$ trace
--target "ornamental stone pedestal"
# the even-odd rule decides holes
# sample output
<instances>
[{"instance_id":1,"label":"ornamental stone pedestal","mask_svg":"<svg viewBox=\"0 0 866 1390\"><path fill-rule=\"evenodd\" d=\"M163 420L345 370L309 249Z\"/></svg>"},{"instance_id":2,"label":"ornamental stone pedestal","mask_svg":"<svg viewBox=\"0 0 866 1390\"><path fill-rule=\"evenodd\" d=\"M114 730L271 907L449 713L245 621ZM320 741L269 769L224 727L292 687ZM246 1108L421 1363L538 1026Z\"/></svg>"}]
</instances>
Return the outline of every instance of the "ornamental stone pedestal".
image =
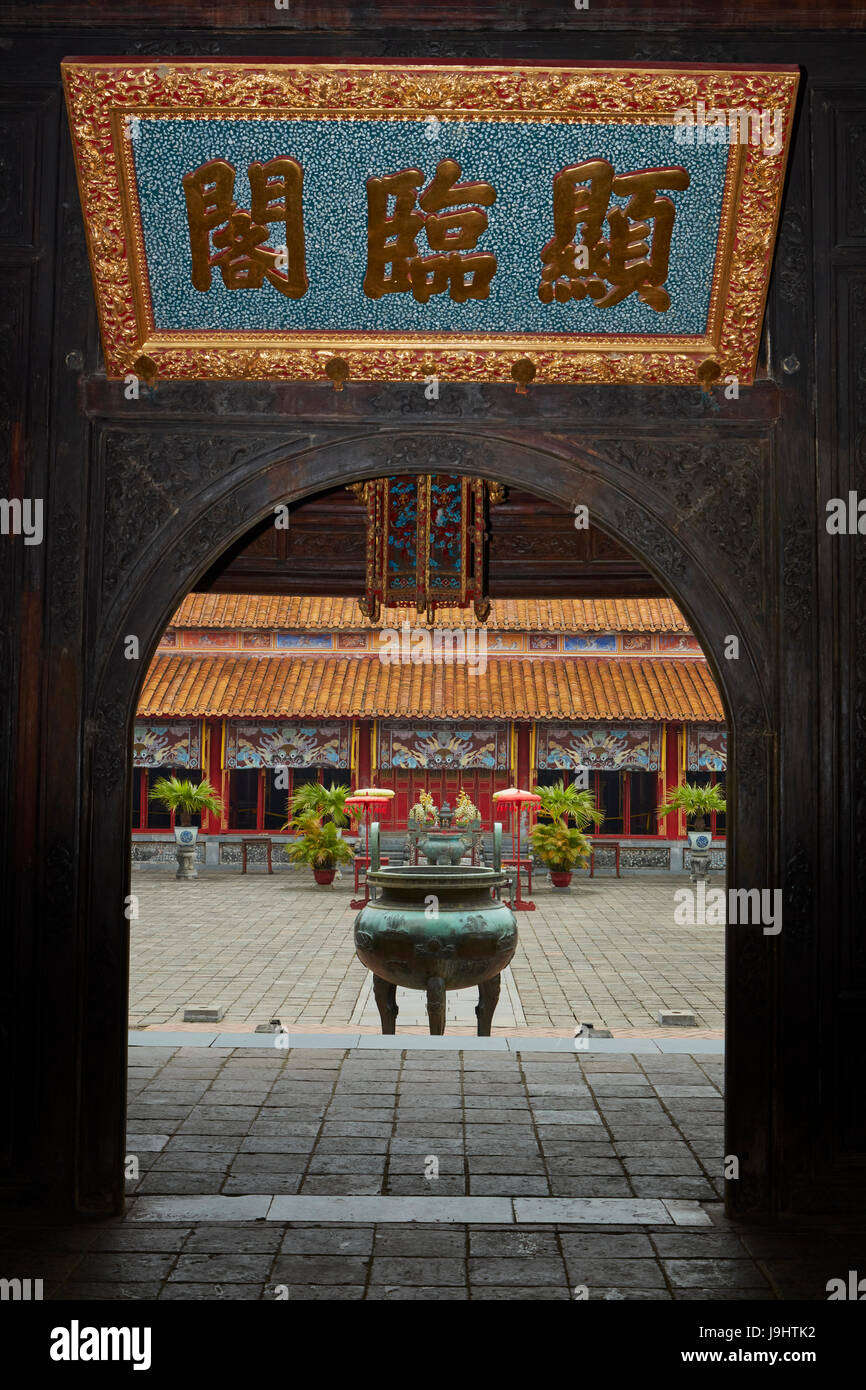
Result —
<instances>
[{"instance_id":1,"label":"ornamental stone pedestal","mask_svg":"<svg viewBox=\"0 0 866 1390\"><path fill-rule=\"evenodd\" d=\"M692 850L690 861L691 872L690 877L693 884L700 882L708 883L711 860L711 855L709 850L701 852Z\"/></svg>"},{"instance_id":2,"label":"ornamental stone pedestal","mask_svg":"<svg viewBox=\"0 0 866 1390\"><path fill-rule=\"evenodd\" d=\"M187 848L178 846L176 853L178 868L175 879L182 880L197 879L196 854L195 847Z\"/></svg>"}]
</instances>

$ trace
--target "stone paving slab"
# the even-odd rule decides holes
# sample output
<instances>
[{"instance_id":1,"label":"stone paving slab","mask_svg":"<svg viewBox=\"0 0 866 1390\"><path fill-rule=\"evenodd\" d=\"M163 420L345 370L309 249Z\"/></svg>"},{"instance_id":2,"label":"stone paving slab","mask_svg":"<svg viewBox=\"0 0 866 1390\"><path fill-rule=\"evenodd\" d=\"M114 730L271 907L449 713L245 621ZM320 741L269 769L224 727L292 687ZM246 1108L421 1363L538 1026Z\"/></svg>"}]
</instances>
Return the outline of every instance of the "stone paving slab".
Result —
<instances>
[{"instance_id":1,"label":"stone paving slab","mask_svg":"<svg viewBox=\"0 0 866 1390\"><path fill-rule=\"evenodd\" d=\"M196 881L178 882L170 869L163 871L133 870L132 890L138 901L138 916L131 924L130 1022L135 1028L178 1024L187 1006L222 1006L226 1032L278 1018L297 1029L375 1024L369 974L354 955L349 878L327 888L306 886L294 876L238 875L202 870ZM556 894L540 877L532 887L537 911L519 914L520 945L510 966L495 1028L573 1030L575 1019L613 1029L657 1029L660 1008L694 1010L699 1031L723 1028L724 926L681 926L674 921L675 891L690 880L673 874L662 879L644 877L581 879L568 894ZM454 991L452 1027L474 1022L475 991ZM410 991L401 1007L404 1026L424 1025L422 997Z\"/></svg>"},{"instance_id":2,"label":"stone paving slab","mask_svg":"<svg viewBox=\"0 0 866 1390\"><path fill-rule=\"evenodd\" d=\"M371 1051L408 1052L435 1050L441 1052L531 1052L572 1054L578 1050L582 1055L608 1053L655 1055L686 1052L692 1055L724 1056L724 1039L693 1039L686 1048L680 1039L658 1038L607 1039L589 1037L576 1044L573 1036L540 1038L526 1035L488 1038L452 1033L441 1036L398 1034L392 1036L326 1033L303 1034L290 1032L284 1036L286 1045L275 1043L275 1034L195 1034L192 1046L226 1050L247 1048L272 1049L280 1054L296 1049L362 1049ZM130 1047L158 1049L163 1047L175 1050L187 1046L187 1034L167 1030L130 1030L128 1037Z\"/></svg>"}]
</instances>

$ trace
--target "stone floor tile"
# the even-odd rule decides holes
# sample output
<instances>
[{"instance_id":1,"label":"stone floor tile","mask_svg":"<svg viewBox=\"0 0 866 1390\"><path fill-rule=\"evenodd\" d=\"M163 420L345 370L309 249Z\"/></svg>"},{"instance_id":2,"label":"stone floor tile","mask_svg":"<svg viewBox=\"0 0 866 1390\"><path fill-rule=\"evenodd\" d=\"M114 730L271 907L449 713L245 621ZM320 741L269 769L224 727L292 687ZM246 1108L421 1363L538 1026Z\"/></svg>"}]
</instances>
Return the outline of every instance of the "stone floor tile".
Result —
<instances>
[{"instance_id":1,"label":"stone floor tile","mask_svg":"<svg viewBox=\"0 0 866 1390\"><path fill-rule=\"evenodd\" d=\"M466 1180L464 1174L443 1174L436 1180L427 1179L421 1174L394 1173L390 1172L384 1190L390 1195L401 1195L425 1197L430 1196L464 1195L466 1191Z\"/></svg>"},{"instance_id":2,"label":"stone floor tile","mask_svg":"<svg viewBox=\"0 0 866 1390\"><path fill-rule=\"evenodd\" d=\"M284 1231L275 1230L280 1242L279 1249L281 1254L300 1255L332 1255L336 1257L355 1256L368 1257L372 1253L374 1237L374 1227L335 1226L325 1227L290 1228Z\"/></svg>"},{"instance_id":3,"label":"stone floor tile","mask_svg":"<svg viewBox=\"0 0 866 1390\"><path fill-rule=\"evenodd\" d=\"M232 1284L253 1283L263 1284L267 1279L273 1262L274 1251L252 1252L240 1250L181 1253L168 1277L168 1282L183 1282L207 1284L228 1282Z\"/></svg>"},{"instance_id":4,"label":"stone floor tile","mask_svg":"<svg viewBox=\"0 0 866 1390\"><path fill-rule=\"evenodd\" d=\"M747 1259L694 1258L662 1259L662 1265L673 1287L718 1288L766 1288L769 1282L753 1262Z\"/></svg>"},{"instance_id":5,"label":"stone floor tile","mask_svg":"<svg viewBox=\"0 0 866 1390\"><path fill-rule=\"evenodd\" d=\"M163 1285L158 1296L160 1301L259 1301L264 1295L265 1289L264 1283L214 1283L172 1282Z\"/></svg>"},{"instance_id":6,"label":"stone floor tile","mask_svg":"<svg viewBox=\"0 0 866 1390\"><path fill-rule=\"evenodd\" d=\"M468 1262L470 1287L520 1285L526 1286L543 1285L554 1286L567 1283L566 1269L561 1256L551 1257L540 1256L534 1257L513 1256L508 1258L471 1256Z\"/></svg>"},{"instance_id":7,"label":"stone floor tile","mask_svg":"<svg viewBox=\"0 0 866 1390\"><path fill-rule=\"evenodd\" d=\"M192 1230L184 1246L184 1256L196 1254L231 1254L275 1253L280 1247L282 1234L279 1228L262 1225L232 1226L223 1224L210 1226L203 1225Z\"/></svg>"},{"instance_id":8,"label":"stone floor tile","mask_svg":"<svg viewBox=\"0 0 866 1390\"><path fill-rule=\"evenodd\" d=\"M93 1301L110 1302L121 1301L154 1300L158 1298L162 1286L159 1280L140 1283L113 1280L109 1282L75 1283L68 1281L55 1290L52 1296L53 1301Z\"/></svg>"},{"instance_id":9,"label":"stone floor tile","mask_svg":"<svg viewBox=\"0 0 866 1390\"><path fill-rule=\"evenodd\" d=\"M471 1256L488 1256L500 1258L517 1257L544 1257L556 1259L560 1254L557 1234L552 1231L536 1231L521 1229L489 1230L471 1228L469 1234L469 1252Z\"/></svg>"},{"instance_id":10,"label":"stone floor tile","mask_svg":"<svg viewBox=\"0 0 866 1390\"><path fill-rule=\"evenodd\" d=\"M395 1255L380 1255L377 1250L372 1262L370 1277L371 1283L385 1287L410 1285L427 1286L450 1285L466 1287L466 1262L462 1252L459 1257L425 1255L418 1257Z\"/></svg>"},{"instance_id":11,"label":"stone floor tile","mask_svg":"<svg viewBox=\"0 0 866 1390\"><path fill-rule=\"evenodd\" d=\"M271 1282L293 1285L362 1284L366 1282L369 1260L363 1257L349 1254L332 1255L295 1253L278 1255L273 1266Z\"/></svg>"},{"instance_id":12,"label":"stone floor tile","mask_svg":"<svg viewBox=\"0 0 866 1390\"><path fill-rule=\"evenodd\" d=\"M192 1227L120 1225L95 1232L91 1251L118 1252L130 1251L137 1252L176 1252L183 1248L194 1232Z\"/></svg>"},{"instance_id":13,"label":"stone floor tile","mask_svg":"<svg viewBox=\"0 0 866 1390\"><path fill-rule=\"evenodd\" d=\"M734 1231L721 1231L708 1228L698 1231L679 1228L671 1228L661 1232L653 1232L651 1238L658 1255L663 1258L748 1258L749 1252Z\"/></svg>"},{"instance_id":14,"label":"stone floor tile","mask_svg":"<svg viewBox=\"0 0 866 1390\"><path fill-rule=\"evenodd\" d=\"M600 1197L627 1198L633 1195L630 1183L625 1176L599 1176L588 1174L570 1174L564 1175L552 1173L550 1177L550 1192L553 1197Z\"/></svg>"},{"instance_id":15,"label":"stone floor tile","mask_svg":"<svg viewBox=\"0 0 866 1390\"><path fill-rule=\"evenodd\" d=\"M456 1286L443 1284L429 1285L371 1284L365 1293L365 1301L464 1301L468 1298L465 1285Z\"/></svg>"},{"instance_id":16,"label":"stone floor tile","mask_svg":"<svg viewBox=\"0 0 866 1390\"><path fill-rule=\"evenodd\" d=\"M641 1288L633 1286L600 1287L595 1285L588 1285L587 1289L589 1302L598 1301L671 1301L673 1296L669 1290L663 1286L648 1288Z\"/></svg>"},{"instance_id":17,"label":"stone floor tile","mask_svg":"<svg viewBox=\"0 0 866 1390\"><path fill-rule=\"evenodd\" d=\"M100 1252L85 1254L75 1268L74 1283L104 1283L113 1281L143 1283L154 1279L161 1280L167 1277L178 1256L175 1252L160 1253L152 1252Z\"/></svg>"},{"instance_id":18,"label":"stone floor tile","mask_svg":"<svg viewBox=\"0 0 866 1390\"><path fill-rule=\"evenodd\" d=\"M717 1194L703 1177L670 1175L666 1177L646 1176L631 1176L630 1180L636 1194L640 1197L657 1197L685 1199L700 1201L713 1200Z\"/></svg>"},{"instance_id":19,"label":"stone floor tile","mask_svg":"<svg viewBox=\"0 0 866 1390\"><path fill-rule=\"evenodd\" d=\"M570 1284L584 1284L591 1288L667 1287L661 1267L654 1258L627 1258L581 1255L566 1251L565 1258Z\"/></svg>"},{"instance_id":20,"label":"stone floor tile","mask_svg":"<svg viewBox=\"0 0 866 1390\"><path fill-rule=\"evenodd\" d=\"M548 1286L528 1285L524 1286L514 1285L493 1286L473 1283L470 1287L472 1300L491 1301L557 1301L570 1300L572 1296L570 1289L566 1285Z\"/></svg>"},{"instance_id":21,"label":"stone floor tile","mask_svg":"<svg viewBox=\"0 0 866 1390\"><path fill-rule=\"evenodd\" d=\"M284 1280L279 1286L279 1296L275 1284L266 1286L263 1297L267 1302L288 1295L288 1301L338 1301L363 1300L365 1296L365 1286L361 1284L350 1285L346 1284L287 1284Z\"/></svg>"}]
</instances>

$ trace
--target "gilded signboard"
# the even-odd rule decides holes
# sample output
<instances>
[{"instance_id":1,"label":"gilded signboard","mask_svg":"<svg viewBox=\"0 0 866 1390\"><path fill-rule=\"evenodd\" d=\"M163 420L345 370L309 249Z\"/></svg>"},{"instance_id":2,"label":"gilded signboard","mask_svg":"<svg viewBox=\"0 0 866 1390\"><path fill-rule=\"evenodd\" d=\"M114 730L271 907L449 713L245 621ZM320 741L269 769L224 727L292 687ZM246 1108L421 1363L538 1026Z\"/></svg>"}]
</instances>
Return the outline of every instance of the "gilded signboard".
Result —
<instances>
[{"instance_id":1,"label":"gilded signboard","mask_svg":"<svg viewBox=\"0 0 866 1390\"><path fill-rule=\"evenodd\" d=\"M64 77L108 373L115 379L136 372L165 379L444 380L567 382L750 382L754 373L798 78L792 68L539 65L486 66L261 63L250 61L119 62L67 60Z\"/></svg>"}]
</instances>

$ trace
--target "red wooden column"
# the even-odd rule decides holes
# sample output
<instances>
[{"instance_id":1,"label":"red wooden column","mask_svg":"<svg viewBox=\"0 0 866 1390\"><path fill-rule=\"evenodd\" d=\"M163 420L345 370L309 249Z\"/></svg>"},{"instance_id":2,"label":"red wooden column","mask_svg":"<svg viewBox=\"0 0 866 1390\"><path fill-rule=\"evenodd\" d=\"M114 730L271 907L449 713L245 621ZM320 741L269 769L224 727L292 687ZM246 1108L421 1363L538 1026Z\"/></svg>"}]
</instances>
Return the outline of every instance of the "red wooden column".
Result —
<instances>
[{"instance_id":1,"label":"red wooden column","mask_svg":"<svg viewBox=\"0 0 866 1390\"><path fill-rule=\"evenodd\" d=\"M522 789L531 790L531 780L535 781L533 771L530 767L530 724L517 724L517 786Z\"/></svg>"},{"instance_id":2,"label":"red wooden column","mask_svg":"<svg viewBox=\"0 0 866 1390\"><path fill-rule=\"evenodd\" d=\"M666 729L666 754L665 767L666 785L664 791L665 798L671 794L681 782L682 740L685 736L685 726L678 723L668 723ZM664 838L675 839L680 837L680 813L672 812L660 819L659 831Z\"/></svg>"},{"instance_id":3,"label":"red wooden column","mask_svg":"<svg viewBox=\"0 0 866 1390\"><path fill-rule=\"evenodd\" d=\"M358 744L357 787L369 787L371 783L371 737L372 722L368 719L359 719L357 723L358 733Z\"/></svg>"},{"instance_id":4,"label":"red wooden column","mask_svg":"<svg viewBox=\"0 0 866 1390\"><path fill-rule=\"evenodd\" d=\"M210 718L205 721L208 733L209 749L207 760L207 766L204 770L204 774L216 790L217 794L227 798L228 786L227 775L225 788L223 788L223 773L220 765L222 748L222 720L218 718ZM206 812L205 823L202 828L205 833L219 833L223 825L223 820L227 825L227 804L223 818L210 812Z\"/></svg>"}]
</instances>

